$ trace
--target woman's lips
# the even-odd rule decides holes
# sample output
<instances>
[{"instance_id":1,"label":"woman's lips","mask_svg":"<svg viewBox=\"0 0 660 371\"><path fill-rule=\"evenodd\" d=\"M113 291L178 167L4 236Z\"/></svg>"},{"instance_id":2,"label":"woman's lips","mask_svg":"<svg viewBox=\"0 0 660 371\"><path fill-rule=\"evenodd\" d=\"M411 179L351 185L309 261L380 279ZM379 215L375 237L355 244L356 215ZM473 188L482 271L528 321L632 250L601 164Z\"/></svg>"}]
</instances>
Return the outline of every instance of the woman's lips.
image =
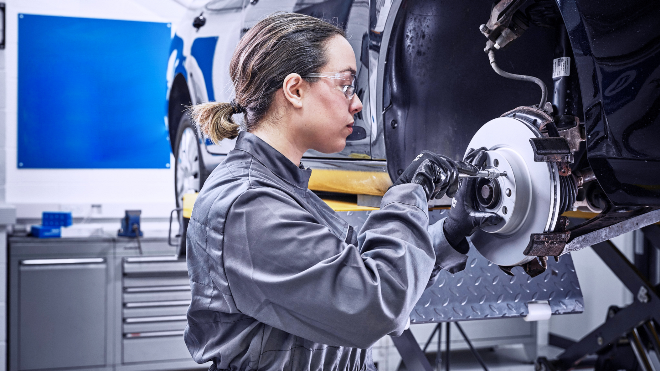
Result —
<instances>
[{"instance_id":1,"label":"woman's lips","mask_svg":"<svg viewBox=\"0 0 660 371\"><path fill-rule=\"evenodd\" d=\"M353 130L354 123L350 123L352 124L348 124L347 127L350 131L352 134Z\"/></svg>"}]
</instances>

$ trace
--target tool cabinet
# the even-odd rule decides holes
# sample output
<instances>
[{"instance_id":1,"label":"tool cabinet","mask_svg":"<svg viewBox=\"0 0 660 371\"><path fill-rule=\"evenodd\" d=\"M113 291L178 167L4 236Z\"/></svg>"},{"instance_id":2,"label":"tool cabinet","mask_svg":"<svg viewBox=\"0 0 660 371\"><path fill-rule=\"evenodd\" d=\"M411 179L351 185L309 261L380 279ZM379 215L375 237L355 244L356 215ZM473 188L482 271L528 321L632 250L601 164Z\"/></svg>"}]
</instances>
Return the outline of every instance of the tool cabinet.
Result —
<instances>
[{"instance_id":1,"label":"tool cabinet","mask_svg":"<svg viewBox=\"0 0 660 371\"><path fill-rule=\"evenodd\" d=\"M166 238L141 238L141 255L135 239L123 238L78 238L42 240L30 237L13 236L9 238L9 371L63 369L90 370L174 370L207 369L209 365L198 365L192 360L184 343L182 334L186 323L186 313L191 297L185 260L175 259L175 248L168 245Z\"/></svg>"}]
</instances>

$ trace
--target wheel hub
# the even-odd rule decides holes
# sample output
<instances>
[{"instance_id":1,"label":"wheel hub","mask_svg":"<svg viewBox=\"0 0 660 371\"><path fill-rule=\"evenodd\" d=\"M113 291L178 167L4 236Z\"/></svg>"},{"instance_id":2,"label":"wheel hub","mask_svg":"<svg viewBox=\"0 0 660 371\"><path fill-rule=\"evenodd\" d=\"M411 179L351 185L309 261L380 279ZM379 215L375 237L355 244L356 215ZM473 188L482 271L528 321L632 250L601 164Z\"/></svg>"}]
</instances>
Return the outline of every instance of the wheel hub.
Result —
<instances>
[{"instance_id":1,"label":"wheel hub","mask_svg":"<svg viewBox=\"0 0 660 371\"><path fill-rule=\"evenodd\" d=\"M514 118L505 117L492 120L481 127L472 139L467 149L487 147L486 168L508 174L495 179L479 178L475 191L477 203L480 210L495 213L502 217L502 221L496 225L481 227L469 238L477 250L490 261L501 266L510 266L523 264L534 258L523 254L532 233L540 233L552 231L557 220L560 188L558 184L559 175L555 164L542 162L534 162L534 152L529 142L530 138L542 136L537 128Z\"/></svg>"}]
</instances>

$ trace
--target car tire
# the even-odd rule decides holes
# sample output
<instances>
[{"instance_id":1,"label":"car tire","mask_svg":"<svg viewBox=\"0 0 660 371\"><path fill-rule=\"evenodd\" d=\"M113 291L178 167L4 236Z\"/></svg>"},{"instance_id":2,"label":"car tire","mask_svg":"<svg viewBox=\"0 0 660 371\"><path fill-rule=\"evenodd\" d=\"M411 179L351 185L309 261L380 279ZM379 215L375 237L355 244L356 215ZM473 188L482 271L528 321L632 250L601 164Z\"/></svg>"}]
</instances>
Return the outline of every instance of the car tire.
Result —
<instances>
[{"instance_id":1,"label":"car tire","mask_svg":"<svg viewBox=\"0 0 660 371\"><path fill-rule=\"evenodd\" d=\"M207 171L201 153L202 150L196 128L194 126L188 114L182 117L177 130L175 146L175 190L176 204L177 208L183 208L183 195L190 193L196 193L200 191L204 181L207 176Z\"/></svg>"}]
</instances>

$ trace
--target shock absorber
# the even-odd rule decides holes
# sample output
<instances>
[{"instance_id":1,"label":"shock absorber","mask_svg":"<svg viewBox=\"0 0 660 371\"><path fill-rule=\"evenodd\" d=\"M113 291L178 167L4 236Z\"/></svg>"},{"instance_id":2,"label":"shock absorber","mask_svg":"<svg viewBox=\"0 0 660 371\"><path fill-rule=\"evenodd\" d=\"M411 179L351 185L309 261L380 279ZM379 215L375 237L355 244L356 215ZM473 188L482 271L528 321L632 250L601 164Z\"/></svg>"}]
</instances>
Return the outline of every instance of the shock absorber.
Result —
<instances>
[{"instance_id":1,"label":"shock absorber","mask_svg":"<svg viewBox=\"0 0 660 371\"><path fill-rule=\"evenodd\" d=\"M559 130L566 129L575 126L576 122L575 118L581 110L581 103L578 95L579 89L574 69L574 60L570 43L566 29L562 23L555 26L557 30L555 53L555 57L553 60L553 71L552 75L554 84L554 88L552 100L556 125Z\"/></svg>"}]
</instances>

